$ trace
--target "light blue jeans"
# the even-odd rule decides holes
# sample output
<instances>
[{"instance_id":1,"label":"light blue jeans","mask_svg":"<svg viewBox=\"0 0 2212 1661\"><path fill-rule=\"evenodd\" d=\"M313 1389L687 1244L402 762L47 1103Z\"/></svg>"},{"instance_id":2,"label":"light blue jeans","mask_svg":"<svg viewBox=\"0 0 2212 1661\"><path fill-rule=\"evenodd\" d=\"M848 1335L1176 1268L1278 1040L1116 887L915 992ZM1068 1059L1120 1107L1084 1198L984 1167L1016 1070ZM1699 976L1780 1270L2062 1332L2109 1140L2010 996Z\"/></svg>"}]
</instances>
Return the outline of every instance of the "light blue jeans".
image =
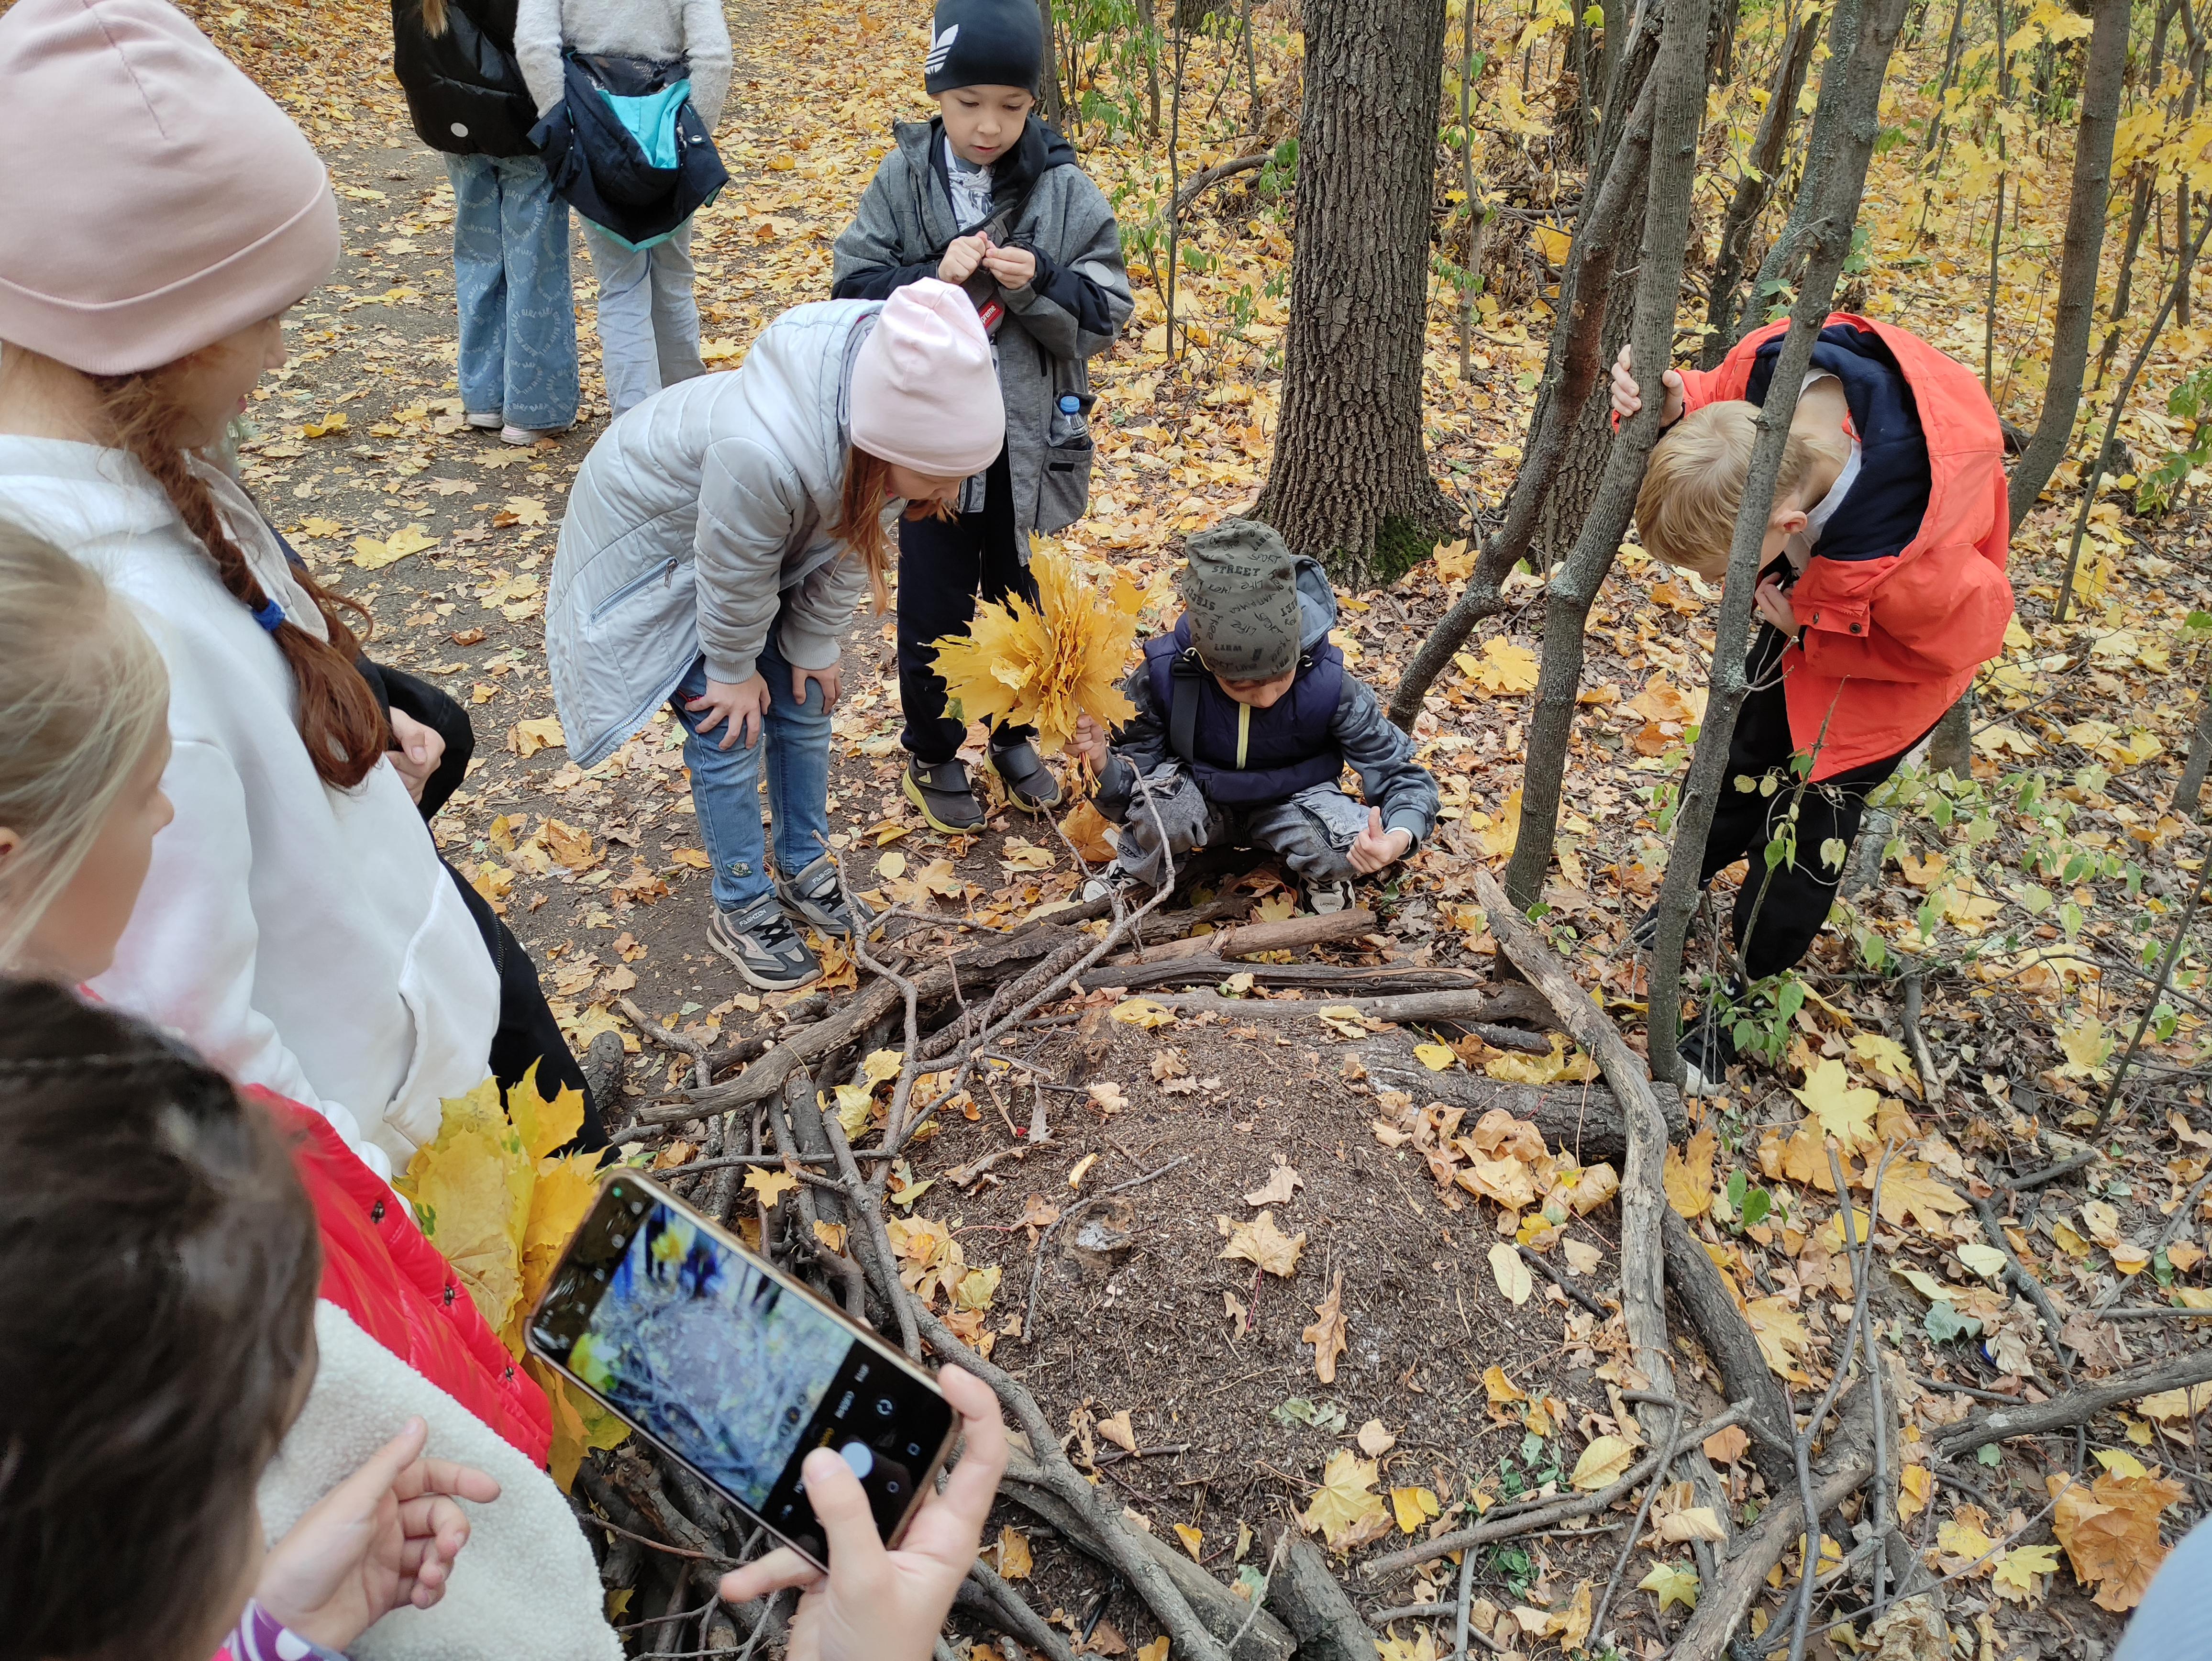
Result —
<instances>
[{"instance_id":1,"label":"light blue jeans","mask_svg":"<svg viewBox=\"0 0 2212 1661\"><path fill-rule=\"evenodd\" d=\"M712 889L715 905L726 911L742 910L772 891L759 795L763 759L773 821L775 868L788 879L828 851L827 789L831 724L818 681L806 681L804 704L792 699L791 669L777 646L776 626L772 624L755 668L766 680L772 697L762 733L749 747L742 740L724 751L725 727L720 724L702 735L697 725L713 712L691 713L687 703L704 694L707 680L703 657L696 663L673 694L671 705L688 732L684 750L699 827L712 867Z\"/></svg>"},{"instance_id":2,"label":"light blue jeans","mask_svg":"<svg viewBox=\"0 0 2212 1661\"><path fill-rule=\"evenodd\" d=\"M694 222L687 220L670 238L645 250L632 250L586 219L582 225L599 287L597 317L604 376L614 417L621 415L663 388L705 373L700 353L700 324L694 291L695 271L690 252Z\"/></svg>"},{"instance_id":3,"label":"light blue jeans","mask_svg":"<svg viewBox=\"0 0 2212 1661\"><path fill-rule=\"evenodd\" d=\"M535 157L494 157L445 155L455 201L454 257L459 332L458 380L464 407L471 412L502 414L507 424L531 430L561 430L574 423L579 402L578 348L569 266L569 206L552 192L545 166Z\"/></svg>"}]
</instances>

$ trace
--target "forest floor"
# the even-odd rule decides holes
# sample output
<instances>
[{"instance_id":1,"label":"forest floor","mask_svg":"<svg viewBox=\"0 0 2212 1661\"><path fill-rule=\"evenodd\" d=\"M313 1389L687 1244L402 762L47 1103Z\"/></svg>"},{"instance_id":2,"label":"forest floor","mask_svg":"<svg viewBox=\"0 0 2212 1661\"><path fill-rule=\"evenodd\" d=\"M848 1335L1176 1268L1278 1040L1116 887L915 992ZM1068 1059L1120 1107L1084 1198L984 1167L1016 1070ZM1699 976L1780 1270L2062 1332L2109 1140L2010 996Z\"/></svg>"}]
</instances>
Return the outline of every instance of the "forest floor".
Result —
<instances>
[{"instance_id":1,"label":"forest floor","mask_svg":"<svg viewBox=\"0 0 2212 1661\"><path fill-rule=\"evenodd\" d=\"M1668 1192L1729 1275L1777 1372L1803 1390L1826 1378L1851 1305L1820 1130L1840 1136L1851 1183L1871 1187L1881 1141L1881 1341L1916 1381L1904 1406L1909 1439L1956 1421L1976 1400L1945 1384L2034 1401L2067 1381L2025 1302L1985 1278L1996 1254L1966 1194L2094 1148L2066 1179L2013 1199L2010 1243L2066 1316L2082 1376L2156 1359L2197 1342L2194 1322L2098 1323L2109 1298L2209 1306L2197 1183L2212 1149L2205 1100L2204 946L2186 953L2118 1111L2098 1107L2206 837L2167 800L2212 641L2201 520L2193 532L2106 498L2092 518L2084 605L2065 625L2048 622L2080 482L2072 465L2014 534L2020 617L2005 659L1986 676L1972 779L1915 774L1879 884L1823 939L1790 1007L1759 1017L1766 1056L1698 1116ZM1501 1236L1609 1300L1618 1248L1610 1208L1546 1226L1406 1146L1413 1108L1370 1081L1346 1050L1371 1024L1186 1016L1023 1034L1024 1061L991 1070L891 1183L916 1270L1002 1269L966 1311L1107 1484L1152 1530L1228 1577L1256 1567L1255 1531L1333 1488L1364 1521L1330 1530L1354 1557L1544 1483L1570 1487L1594 1443L1632 1436L1619 1321L1494 1267ZM373 610L377 656L435 682L471 708L477 760L434 830L447 855L505 908L579 1047L613 1029L633 1052L632 1099L680 1085L688 1063L645 1040L620 1007L710 1046L775 1030L790 998L757 997L703 941L708 885L676 728L665 715L588 773L566 757L542 647L544 593L568 481L605 422L591 326L591 269L575 254L588 411L573 433L531 452L459 423L448 240L452 196L439 160L416 140L390 78L386 12L364 0L194 9L312 134L331 162L347 253L337 275L293 317L291 367L263 387L243 459L247 484L324 579ZM1152 272L1117 350L1098 365L1094 512L1060 549L1146 589L1147 630L1173 620L1169 581L1182 534L1249 506L1265 474L1287 304L1289 213L1256 173L1219 189L1189 219L1179 311L1188 326L1171 360ZM734 183L701 218L696 253L709 357L732 368L757 329L787 306L827 295L830 246L887 143L891 115L921 115L920 27L847 0L750 11L720 142ZM1611 1011L1640 1013L1643 969L1624 941L1664 868L1669 782L1692 740L1711 647L1712 595L1625 551L1593 618L1552 910L1542 920L1572 969ZM1371 899L1377 931L1309 962L1488 970L1496 950L1472 887L1512 847L1539 610L1526 605L1470 646L1417 735L1445 791L1439 836ZM898 709L888 621L864 618L848 644L831 839L857 884L881 902L943 913L957 934L1014 926L1079 890L1083 873L1048 826L1001 809L981 836L931 834L899 798ZM1514 230L1459 379L1450 290L1439 288L1429 350L1428 435L1440 476L1473 512L1495 514L1517 458L1548 328L1543 237L1565 221L1511 55L1484 86L1486 175L1512 183ZM1968 1488L1932 1485L1917 1439L1902 1457L1983 1657L2092 1656L2118 1624L2048 1545L2045 1475L2069 1468L2069 1445L2008 1446ZM1885 152L1869 190L1863 307L1979 364L1987 256L1976 253L1974 156L1946 174L1921 232L1915 143ZM1994 356L2008 414L2031 425L2069 145L2019 161ZM1476 1577L1495 1647L1538 1651L1571 1628L1578 1590L1603 1584L1626 1514L1491 1553ZM1142 1606L1042 1530L994 1549L1089 1648L1137 1647L1154 1635ZM1448 546L1386 591L1342 595L1346 656L1386 693L1471 557ZM2169 1540L2204 1507L2197 1398L2105 1415L2087 1447L2130 1483L2129 1462L2179 1475L2173 1499L2148 1509ZM1248 110L1237 61L1208 45L1190 67L1194 113L1202 82L1218 113L1191 121L1180 172L1241 152L1237 135L1296 106L1278 6L1260 8L1263 111ZM1084 134L1091 164L1127 221L1157 210L1165 149L1133 130ZM2212 344L2212 324L2170 330L2124 432L2154 460L2165 389ZM1024 1329L1040 1227L1066 1204L1158 1171L1094 1214L1120 1241L1068 1256L1056 1236ZM1575 1056L1430 1050L1435 1065L1530 1083L1579 1077ZM1652 1654L1683 1613L1643 1591L1618 1603L1623 1647ZM1449 1566L1355 1589L1364 1607L1431 1603L1450 1596ZM1224 1253L1265 1216L1302 1245L1286 1275ZM1940 1106L1909 1055L1899 965L1917 973ZM1043 1101L1052 1141L961 1187L947 1173L1013 1146ZM1449 1619L1391 1628L1395 1658L1449 1652ZM1729 106L1700 221L1724 188L1745 100ZM1293 899L1263 868L1247 879L1265 916ZM1689 1550L1655 1536L1626 1585ZM1747 1463L1731 1463L1739 1506L1764 1493ZM864 977L842 952L824 988Z\"/></svg>"}]
</instances>

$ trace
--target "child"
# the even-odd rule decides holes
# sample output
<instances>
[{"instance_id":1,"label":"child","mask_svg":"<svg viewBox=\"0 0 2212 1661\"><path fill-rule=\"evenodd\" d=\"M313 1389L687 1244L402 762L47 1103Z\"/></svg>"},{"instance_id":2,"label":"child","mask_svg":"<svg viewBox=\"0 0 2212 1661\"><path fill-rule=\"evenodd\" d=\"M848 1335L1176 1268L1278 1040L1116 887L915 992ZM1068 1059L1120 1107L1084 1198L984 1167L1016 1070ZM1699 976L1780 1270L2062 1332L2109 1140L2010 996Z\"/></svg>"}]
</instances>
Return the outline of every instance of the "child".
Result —
<instances>
[{"instance_id":1,"label":"child","mask_svg":"<svg viewBox=\"0 0 2212 1661\"><path fill-rule=\"evenodd\" d=\"M878 300L925 276L968 286L989 329L1006 413L1006 447L962 488L957 513L906 519L900 526L897 640L904 745L912 757L902 788L933 828L950 834L975 830L985 817L957 753L967 729L946 715L945 684L934 670L933 641L969 630L977 595L1000 602L1010 593L1038 599L1027 568L1030 532L1057 532L1083 516L1093 453L1084 416L1091 405L1085 360L1109 348L1133 309L1116 223L1104 196L1080 168L1073 148L1032 114L1045 46L1033 0L939 0L924 81L941 114L927 123L895 123L895 141L835 249L834 295ZM1036 753L1030 727L1004 727L991 733L988 758L1018 807L1040 812L1059 803L1060 787Z\"/></svg>"},{"instance_id":2,"label":"child","mask_svg":"<svg viewBox=\"0 0 2212 1661\"><path fill-rule=\"evenodd\" d=\"M609 1661L618 1648L602 1616L589 1552L562 1494L541 1469L551 1437L551 1412L536 1384L518 1369L397 1197L318 1114L263 1092L246 1092L283 1136L311 1202L320 1244L321 1295L312 1320L321 1364L304 1402L287 1398L288 1434L260 1485L264 1518L280 1529L314 1507L330 1488L413 1418L444 1451L494 1475L505 1500L483 1517L471 1572L432 1617L410 1616L444 1656L499 1658L516 1644L550 1661ZM170 757L167 676L158 653L131 611L88 569L53 548L0 523L0 975L40 975L64 983L89 981L107 970L171 813L161 782ZM57 1032L80 1025L73 1001L58 1001L49 1024ZM112 1051L122 1042L111 1032L94 1047ZM568 1575L539 1584L564 1559Z\"/></svg>"},{"instance_id":3,"label":"child","mask_svg":"<svg viewBox=\"0 0 2212 1661\"><path fill-rule=\"evenodd\" d=\"M1757 981L1797 964L1826 922L1867 800L1972 684L1978 665L1999 654L2014 602L2005 572L2008 525L2002 436L1996 416L1975 375L1914 335L1894 326L1838 313L1824 326L1796 408L1769 520L1754 601L1759 622L1747 656L1750 691L1737 717L1723 788L1704 852L1701 881L1750 854L1753 874L1737 895L1733 928L1744 976ZM1713 371L1665 372L1664 430L1652 453L1636 507L1639 533L1650 553L1717 583L1724 575L1755 430L1787 324L1747 336ZM1735 1054L1724 1008L1745 987L1736 979L1684 1034L1680 1050L1694 1092L1717 1093ZM1613 410L1625 417L1642 406L1626 347L1613 371ZM1788 823L1795 803L1795 856L1769 868L1758 857ZM1810 757L1809 783L1799 801L1794 757Z\"/></svg>"},{"instance_id":4,"label":"child","mask_svg":"<svg viewBox=\"0 0 2212 1661\"><path fill-rule=\"evenodd\" d=\"M600 88L654 115L656 140L666 139L678 153L674 168L647 148L647 160L678 176L677 188L713 154L711 137L726 100L732 73L731 39L720 0L522 0L514 10L514 52L541 117L581 92ZM604 375L613 415L617 417L659 390L704 374L690 247L695 203L671 207L679 223L632 224L623 210L636 204L611 188L598 206L574 197L598 283L598 324ZM641 96L684 86L702 127L688 131L679 113ZM574 145L584 152L595 129L578 124ZM587 173L594 158L579 155L578 166ZM717 184L723 175L718 161L710 170ZM571 140L557 140L565 156Z\"/></svg>"},{"instance_id":5,"label":"child","mask_svg":"<svg viewBox=\"0 0 2212 1661\"><path fill-rule=\"evenodd\" d=\"M111 1002L174 1030L231 1075L315 1107L385 1176L440 1129L442 1098L466 1093L490 1074L510 1085L544 1061L566 1082L581 1084L526 957L495 921L482 931L461 884L444 866L386 752L391 731L356 664L362 612L293 569L252 501L207 457L265 371L284 362L281 314L325 278L341 251L337 212L324 167L298 128L181 15L160 0L19 0L0 27L0 223L42 228L0 240L0 518L34 530L105 575L143 614L168 668L173 755L163 782L178 818L155 847L154 875L98 992Z\"/></svg>"},{"instance_id":6,"label":"child","mask_svg":"<svg viewBox=\"0 0 2212 1661\"><path fill-rule=\"evenodd\" d=\"M787 311L758 336L738 371L693 380L660 393L610 426L578 472L562 527L546 605L547 648L556 700L577 764L593 766L668 704L684 724L697 818L713 873L708 940L753 987L787 990L819 975L819 960L793 924L848 936L859 918L827 850L830 711L841 693L840 637L870 586L883 606L886 503L927 514L1002 448L1005 422L988 339L967 296L949 284L925 278L882 301L823 301ZM769 872L758 795L763 755L775 823L775 877Z\"/></svg>"},{"instance_id":7,"label":"child","mask_svg":"<svg viewBox=\"0 0 2212 1661\"><path fill-rule=\"evenodd\" d=\"M1072 746L1097 773L1097 810L1123 827L1114 862L1089 891L1166 879L1161 836L1170 855L1220 844L1255 846L1280 855L1303 884L1307 907L1316 913L1342 910L1352 903L1352 881L1408 857L1433 827L1439 803L1437 787L1369 686L1348 672L1328 635L1336 618L1335 597L1318 562L1292 557L1274 529L1255 521L1232 518L1188 539L1180 589L1187 608L1171 632L1146 642L1145 661L1123 686L1137 710L1111 743L1087 716L1079 721ZM1365 805L1344 794L1338 781L1347 764L1359 774Z\"/></svg>"}]
</instances>

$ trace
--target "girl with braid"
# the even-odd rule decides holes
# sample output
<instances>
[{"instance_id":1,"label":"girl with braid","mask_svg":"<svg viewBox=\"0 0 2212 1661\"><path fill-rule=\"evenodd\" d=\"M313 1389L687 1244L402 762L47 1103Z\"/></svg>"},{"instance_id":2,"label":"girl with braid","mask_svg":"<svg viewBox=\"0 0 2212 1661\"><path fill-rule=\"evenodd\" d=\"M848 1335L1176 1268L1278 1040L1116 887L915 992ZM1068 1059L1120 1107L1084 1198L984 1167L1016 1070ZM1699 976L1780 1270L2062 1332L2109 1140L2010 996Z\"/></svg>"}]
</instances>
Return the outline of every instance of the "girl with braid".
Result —
<instances>
[{"instance_id":1,"label":"girl with braid","mask_svg":"<svg viewBox=\"0 0 2212 1661\"><path fill-rule=\"evenodd\" d=\"M35 233L0 237L0 514L94 569L137 609L167 668L169 758L161 782L177 817L155 845L144 893L95 992L108 1003L178 1032L229 1076L308 1104L386 1177L441 1129L441 1098L465 1094L490 1074L508 1086L544 1062L553 1083L582 1083L520 944L441 861L390 753L404 717L386 718L357 660L368 617L295 566L240 486L207 457L264 374L283 365L283 314L330 276L341 252L337 210L325 169L296 126L178 11L159 0L20 0L0 21L0 221Z\"/></svg>"}]
</instances>

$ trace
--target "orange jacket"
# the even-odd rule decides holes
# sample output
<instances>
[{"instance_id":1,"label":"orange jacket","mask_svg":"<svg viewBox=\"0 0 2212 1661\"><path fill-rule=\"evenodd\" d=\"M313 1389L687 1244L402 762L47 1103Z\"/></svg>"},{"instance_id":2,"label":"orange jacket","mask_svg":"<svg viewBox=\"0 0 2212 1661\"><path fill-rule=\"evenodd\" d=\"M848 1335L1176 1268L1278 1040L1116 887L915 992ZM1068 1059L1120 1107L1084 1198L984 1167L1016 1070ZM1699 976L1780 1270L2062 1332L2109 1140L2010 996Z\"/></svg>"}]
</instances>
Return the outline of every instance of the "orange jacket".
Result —
<instances>
[{"instance_id":1,"label":"orange jacket","mask_svg":"<svg viewBox=\"0 0 2212 1661\"><path fill-rule=\"evenodd\" d=\"M523 1372L485 1322L442 1256L380 1177L357 1158L320 1114L264 1090L247 1090L296 1140L294 1163L317 1213L324 1259L319 1296L342 1308L364 1332L450 1396L534 1463L544 1465L551 1440L551 1412L539 1384Z\"/></svg>"},{"instance_id":2,"label":"orange jacket","mask_svg":"<svg viewBox=\"0 0 2212 1661\"><path fill-rule=\"evenodd\" d=\"M1893 356L1912 394L1929 455L1932 488L1918 534L1893 557L1845 563L1813 557L1789 596L1802 630L1783 660L1792 741L1800 751L1817 751L1812 777L1818 780L1899 754L1927 733L1972 683L1978 666L2000 654L2014 602L2005 571L2009 526L2002 434L1996 412L1974 374L1921 338L1890 325L1838 312L1826 320L1875 335ZM1759 347L1786 332L1786 321L1748 334L1713 371L1681 370L1686 407L1745 397Z\"/></svg>"}]
</instances>

